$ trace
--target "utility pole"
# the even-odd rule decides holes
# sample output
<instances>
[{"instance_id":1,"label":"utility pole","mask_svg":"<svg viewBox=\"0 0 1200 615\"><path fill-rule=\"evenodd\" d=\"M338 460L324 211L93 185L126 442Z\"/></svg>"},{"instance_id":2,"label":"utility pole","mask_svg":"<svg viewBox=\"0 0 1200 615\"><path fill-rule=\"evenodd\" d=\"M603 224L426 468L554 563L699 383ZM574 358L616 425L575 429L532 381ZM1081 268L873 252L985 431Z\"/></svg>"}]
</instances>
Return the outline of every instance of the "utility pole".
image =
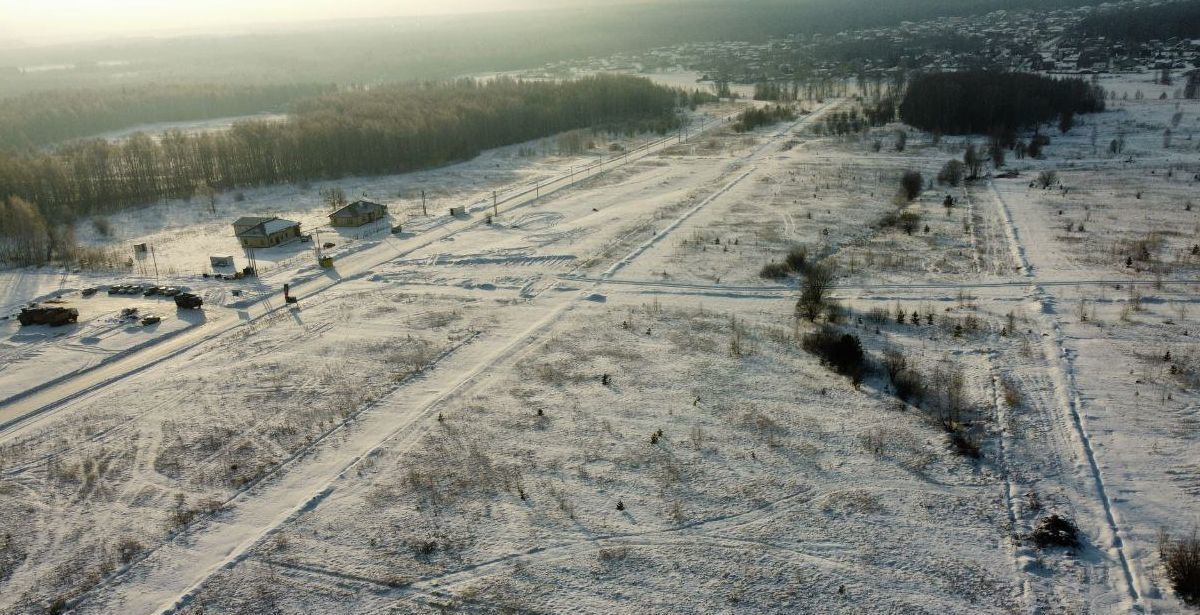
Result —
<instances>
[{"instance_id":1,"label":"utility pole","mask_svg":"<svg viewBox=\"0 0 1200 615\"><path fill-rule=\"evenodd\" d=\"M154 248L151 244L150 251L152 256L152 260L154 264L155 271L156 283L159 281L159 272L157 266L156 258Z\"/></svg>"},{"instance_id":2,"label":"utility pole","mask_svg":"<svg viewBox=\"0 0 1200 615\"><path fill-rule=\"evenodd\" d=\"M424 216L428 216L426 205L426 197L425 190L422 188L421 193L423 213Z\"/></svg>"},{"instance_id":3,"label":"utility pole","mask_svg":"<svg viewBox=\"0 0 1200 615\"><path fill-rule=\"evenodd\" d=\"M540 198L540 180L535 180L535 198Z\"/></svg>"},{"instance_id":4,"label":"utility pole","mask_svg":"<svg viewBox=\"0 0 1200 615\"><path fill-rule=\"evenodd\" d=\"M494 217L498 217L498 210L497 191L493 190L493 203Z\"/></svg>"}]
</instances>

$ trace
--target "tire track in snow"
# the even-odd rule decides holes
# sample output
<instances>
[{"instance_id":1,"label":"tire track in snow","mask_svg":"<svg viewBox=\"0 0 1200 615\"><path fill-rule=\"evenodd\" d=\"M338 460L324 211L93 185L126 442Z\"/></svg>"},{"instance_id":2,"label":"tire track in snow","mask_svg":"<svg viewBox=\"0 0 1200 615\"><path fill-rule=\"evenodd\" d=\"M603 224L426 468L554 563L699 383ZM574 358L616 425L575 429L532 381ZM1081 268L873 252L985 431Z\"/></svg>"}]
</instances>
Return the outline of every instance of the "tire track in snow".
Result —
<instances>
[{"instance_id":1,"label":"tire track in snow","mask_svg":"<svg viewBox=\"0 0 1200 615\"><path fill-rule=\"evenodd\" d=\"M1127 557L1125 549L1125 533L1120 526L1118 513L1108 493L1089 433L1081 417L1080 408L1082 401L1079 395L1071 355L1065 346L1064 337L1053 299L1042 286L1037 283L1035 270L1028 259L1026 249L1020 241L1018 231L1006 202L993 182L989 181L988 186L1002 220L1011 251L1020 268L1029 281L1028 297L1038 305L1041 319L1048 322L1054 334L1041 338L1059 406L1068 416L1073 432L1087 465L1086 473L1094 485L1095 496L1104 511L1108 551L1114 556L1122 570L1124 583L1129 599L1128 610L1145 611L1143 584L1141 576Z\"/></svg>"}]
</instances>

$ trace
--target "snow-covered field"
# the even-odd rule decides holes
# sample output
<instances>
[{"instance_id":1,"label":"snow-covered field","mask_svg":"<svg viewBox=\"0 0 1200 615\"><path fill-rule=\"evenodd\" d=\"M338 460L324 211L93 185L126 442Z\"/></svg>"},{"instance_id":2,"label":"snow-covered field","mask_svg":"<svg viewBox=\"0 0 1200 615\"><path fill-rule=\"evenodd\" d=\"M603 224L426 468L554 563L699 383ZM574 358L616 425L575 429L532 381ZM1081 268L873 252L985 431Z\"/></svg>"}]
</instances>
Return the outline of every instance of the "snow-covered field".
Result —
<instances>
[{"instance_id":1,"label":"snow-covered field","mask_svg":"<svg viewBox=\"0 0 1200 615\"><path fill-rule=\"evenodd\" d=\"M550 181L587 160L496 151L469 163L423 174L341 182L347 193L378 197L403 218L406 233L339 237L335 271L321 272L304 249L282 249L264 278L252 283L200 280L192 266L229 247L222 233L237 214L266 212L320 222L319 186L264 189L216 204L163 204L113 220L117 242L150 241L172 280L188 281L208 294L211 321L180 334L179 349L0 432L0 611L24 613L60 603L83 612L735 612L1174 612L1183 609L1162 578L1156 545L1159 528L1184 533L1200 520L1200 428L1194 299L1198 276L1197 142L1188 138L1200 115L1196 101L1179 101L1183 116L1169 149L1161 138L1177 108L1154 85L1126 77L1103 84L1131 96L1052 141L1043 160L1009 160L1021 176L929 190L908 208L922 215L914 233L876 223L891 211L900 172L915 168L931 178L964 142L913 134L905 151L872 151L873 139L818 137L809 118L740 136L718 126L686 143L664 143L583 181ZM850 311L843 325L874 357L899 350L939 395L956 394L981 456L963 456L925 411L899 402L886 375L875 374L858 388L799 347L813 326L794 317L796 280L763 280L758 270L798 243L839 264L835 298ZM95 281L87 274L4 273L7 306ZM1078 548L1037 549L1027 535L1052 512L1072 519L1082 531ZM545 178L549 189L504 203L492 225L483 221L493 188ZM44 357L64 356L84 332L36 341ZM270 298L285 281L300 281L296 311ZM1031 187L1039 171L1055 169L1063 186ZM1120 130L1129 144L1120 157L1105 151ZM423 186L439 218L418 216ZM450 204L473 207L464 219L439 216ZM0 381L14 390L27 380L5 371ZM947 190L959 200L952 210L941 207Z\"/></svg>"}]
</instances>

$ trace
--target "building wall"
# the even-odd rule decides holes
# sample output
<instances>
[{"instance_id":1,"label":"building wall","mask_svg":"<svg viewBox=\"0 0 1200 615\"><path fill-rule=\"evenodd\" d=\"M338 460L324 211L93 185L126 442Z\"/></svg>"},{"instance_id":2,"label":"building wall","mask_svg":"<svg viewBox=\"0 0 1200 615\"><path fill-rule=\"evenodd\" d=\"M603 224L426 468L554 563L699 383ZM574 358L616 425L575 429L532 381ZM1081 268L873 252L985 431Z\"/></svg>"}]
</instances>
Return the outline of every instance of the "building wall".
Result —
<instances>
[{"instance_id":1,"label":"building wall","mask_svg":"<svg viewBox=\"0 0 1200 615\"><path fill-rule=\"evenodd\" d=\"M243 247L258 248L264 248L276 246L292 238L299 236L300 230L298 226L293 226L266 237L243 237L238 239Z\"/></svg>"},{"instance_id":2,"label":"building wall","mask_svg":"<svg viewBox=\"0 0 1200 615\"><path fill-rule=\"evenodd\" d=\"M383 218L383 213L379 212L363 216L347 217L341 217L331 218L331 226L338 227L357 227Z\"/></svg>"}]
</instances>

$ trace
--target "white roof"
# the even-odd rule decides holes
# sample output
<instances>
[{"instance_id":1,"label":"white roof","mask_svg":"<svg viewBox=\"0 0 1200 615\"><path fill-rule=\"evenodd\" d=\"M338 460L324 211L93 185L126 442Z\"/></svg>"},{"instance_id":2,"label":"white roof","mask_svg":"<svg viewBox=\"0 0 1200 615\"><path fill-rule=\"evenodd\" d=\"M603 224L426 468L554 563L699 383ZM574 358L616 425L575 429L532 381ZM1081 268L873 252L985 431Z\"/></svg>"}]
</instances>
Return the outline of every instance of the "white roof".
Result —
<instances>
[{"instance_id":1,"label":"white roof","mask_svg":"<svg viewBox=\"0 0 1200 615\"><path fill-rule=\"evenodd\" d=\"M294 226L299 226L298 222L282 219L274 219L263 223L263 230L268 235L279 232Z\"/></svg>"}]
</instances>

